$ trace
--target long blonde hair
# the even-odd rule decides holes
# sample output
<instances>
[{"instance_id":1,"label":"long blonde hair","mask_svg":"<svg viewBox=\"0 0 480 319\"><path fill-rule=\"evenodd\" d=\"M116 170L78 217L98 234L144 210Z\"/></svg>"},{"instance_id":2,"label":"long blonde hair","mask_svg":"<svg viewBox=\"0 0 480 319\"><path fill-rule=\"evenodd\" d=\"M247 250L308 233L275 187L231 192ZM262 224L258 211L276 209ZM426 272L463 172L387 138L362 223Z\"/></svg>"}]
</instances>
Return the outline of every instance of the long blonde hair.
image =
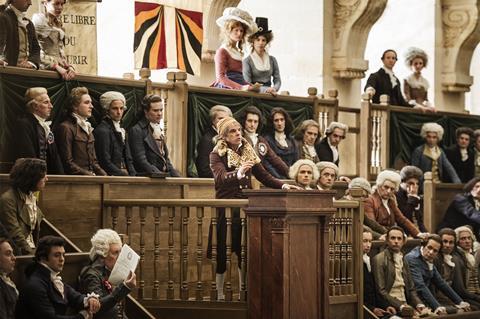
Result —
<instances>
[{"instance_id":1,"label":"long blonde hair","mask_svg":"<svg viewBox=\"0 0 480 319\"><path fill-rule=\"evenodd\" d=\"M246 32L248 29L248 27L242 23L236 20L231 20L227 21L224 26L222 34L224 44L228 47L232 49L237 50L242 54L243 54L243 50L244 44L246 40ZM230 36L231 31L237 27L241 27L244 31L243 37L240 41L236 43L232 43Z\"/></svg>"}]
</instances>

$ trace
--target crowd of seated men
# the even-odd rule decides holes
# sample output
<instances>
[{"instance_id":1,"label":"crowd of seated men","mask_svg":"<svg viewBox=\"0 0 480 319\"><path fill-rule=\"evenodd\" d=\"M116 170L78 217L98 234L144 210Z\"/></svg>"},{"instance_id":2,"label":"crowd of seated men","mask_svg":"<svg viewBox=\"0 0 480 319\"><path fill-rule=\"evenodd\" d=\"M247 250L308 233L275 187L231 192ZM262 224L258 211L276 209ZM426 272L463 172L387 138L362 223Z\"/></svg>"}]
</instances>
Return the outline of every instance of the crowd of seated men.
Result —
<instances>
[{"instance_id":1,"label":"crowd of seated men","mask_svg":"<svg viewBox=\"0 0 480 319\"><path fill-rule=\"evenodd\" d=\"M63 238L54 236L45 236L36 241L32 259L25 269L25 279L22 285L17 287L10 277L16 267L15 244L4 237L0 237L0 318L4 319L57 318L68 318L85 319L96 318L100 319L115 318L125 314L119 304L136 286L136 276L132 271L124 281L115 285L108 280L122 248L122 242L118 234L110 229L99 229L91 239L90 263L84 267L78 275L78 291L63 281L60 275L65 265L65 248L66 244Z\"/></svg>"}]
</instances>

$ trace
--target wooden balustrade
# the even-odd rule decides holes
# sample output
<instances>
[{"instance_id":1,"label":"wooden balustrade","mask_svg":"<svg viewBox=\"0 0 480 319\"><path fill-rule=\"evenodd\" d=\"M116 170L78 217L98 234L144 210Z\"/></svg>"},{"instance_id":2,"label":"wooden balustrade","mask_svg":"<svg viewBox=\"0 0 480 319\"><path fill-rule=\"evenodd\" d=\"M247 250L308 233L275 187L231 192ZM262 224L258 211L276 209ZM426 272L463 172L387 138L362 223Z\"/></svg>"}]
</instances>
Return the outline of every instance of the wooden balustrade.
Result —
<instances>
[{"instance_id":1,"label":"wooden balustrade","mask_svg":"<svg viewBox=\"0 0 480 319\"><path fill-rule=\"evenodd\" d=\"M227 272L225 278L225 301L245 301L246 295L245 273L246 257L246 228L245 215L241 208L240 220L242 230L241 255L236 258L232 258L231 236L232 232L233 209L245 207L248 200L205 200L201 199L183 200L174 199L164 200L122 200L104 200L104 221L108 222L104 227L111 227L121 233L125 232L132 247L139 252L140 257L137 280L139 284L137 292L138 299L173 300L177 299L202 301L207 300L216 300L218 292L215 283L216 265L217 259L216 250L217 242L216 231L212 231L212 256L211 265L206 259L207 237L209 224L215 229L218 222L218 214L217 209L224 208L225 212L227 235ZM236 276L237 272L231 270L241 265L241 284L239 287Z\"/></svg>"},{"instance_id":2,"label":"wooden balustrade","mask_svg":"<svg viewBox=\"0 0 480 319\"><path fill-rule=\"evenodd\" d=\"M329 223L329 291L331 308L336 309L331 311L332 316L336 318L341 318L341 314L346 313L341 308L352 311L360 317L363 312L361 308L363 304L363 271L362 248L363 210L363 203L357 201L337 200L333 204L336 211Z\"/></svg>"}]
</instances>

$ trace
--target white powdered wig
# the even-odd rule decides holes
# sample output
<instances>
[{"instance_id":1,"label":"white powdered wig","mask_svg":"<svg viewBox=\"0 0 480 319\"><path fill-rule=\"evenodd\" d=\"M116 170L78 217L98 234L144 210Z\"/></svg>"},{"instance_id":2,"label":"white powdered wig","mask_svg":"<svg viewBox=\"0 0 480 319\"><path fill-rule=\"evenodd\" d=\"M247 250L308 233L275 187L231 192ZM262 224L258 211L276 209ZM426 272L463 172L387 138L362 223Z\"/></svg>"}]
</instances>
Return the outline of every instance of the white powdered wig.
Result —
<instances>
[{"instance_id":1,"label":"white powdered wig","mask_svg":"<svg viewBox=\"0 0 480 319\"><path fill-rule=\"evenodd\" d=\"M427 133L429 132L433 132L437 134L439 142L440 141L441 141L443 137L444 131L443 127L438 124L433 122L423 124L420 134L423 137L421 138L426 138Z\"/></svg>"},{"instance_id":2,"label":"white powdered wig","mask_svg":"<svg viewBox=\"0 0 480 319\"><path fill-rule=\"evenodd\" d=\"M117 232L113 230L109 229L99 229L94 235L91 239L92 246L89 257L93 261L97 255L103 257L107 256L110 249L110 244L117 244L122 245L121 239Z\"/></svg>"},{"instance_id":3,"label":"white powdered wig","mask_svg":"<svg viewBox=\"0 0 480 319\"><path fill-rule=\"evenodd\" d=\"M313 178L312 183L314 183L318 180L319 176L319 172L313 161L306 159L301 159L297 161L290 167L289 172L289 177L294 180L296 180L300 167L304 165L307 165L311 167L313 172Z\"/></svg>"},{"instance_id":4,"label":"white powdered wig","mask_svg":"<svg viewBox=\"0 0 480 319\"><path fill-rule=\"evenodd\" d=\"M376 186L378 187L382 186L385 182L385 181L389 181L395 184L395 191L398 191L400 183L401 183L401 179L400 175L396 172L391 170L385 170L378 174L376 181Z\"/></svg>"}]
</instances>

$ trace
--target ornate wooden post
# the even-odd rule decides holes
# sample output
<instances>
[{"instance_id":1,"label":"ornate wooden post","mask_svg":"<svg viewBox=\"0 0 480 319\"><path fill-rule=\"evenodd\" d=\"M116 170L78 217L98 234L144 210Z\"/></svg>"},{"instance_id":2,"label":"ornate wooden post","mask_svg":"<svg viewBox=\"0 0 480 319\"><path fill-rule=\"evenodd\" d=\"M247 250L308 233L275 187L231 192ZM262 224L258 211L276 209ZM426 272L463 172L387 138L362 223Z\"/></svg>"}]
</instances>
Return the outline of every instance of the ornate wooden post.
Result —
<instances>
[{"instance_id":1,"label":"ornate wooden post","mask_svg":"<svg viewBox=\"0 0 480 319\"><path fill-rule=\"evenodd\" d=\"M330 217L334 214L333 201L334 191L318 192L314 191L255 190L245 192L249 198L249 204L245 210L248 218L248 318L274 319L288 318L329 318L329 293L328 289L329 271L328 230Z\"/></svg>"}]
</instances>

